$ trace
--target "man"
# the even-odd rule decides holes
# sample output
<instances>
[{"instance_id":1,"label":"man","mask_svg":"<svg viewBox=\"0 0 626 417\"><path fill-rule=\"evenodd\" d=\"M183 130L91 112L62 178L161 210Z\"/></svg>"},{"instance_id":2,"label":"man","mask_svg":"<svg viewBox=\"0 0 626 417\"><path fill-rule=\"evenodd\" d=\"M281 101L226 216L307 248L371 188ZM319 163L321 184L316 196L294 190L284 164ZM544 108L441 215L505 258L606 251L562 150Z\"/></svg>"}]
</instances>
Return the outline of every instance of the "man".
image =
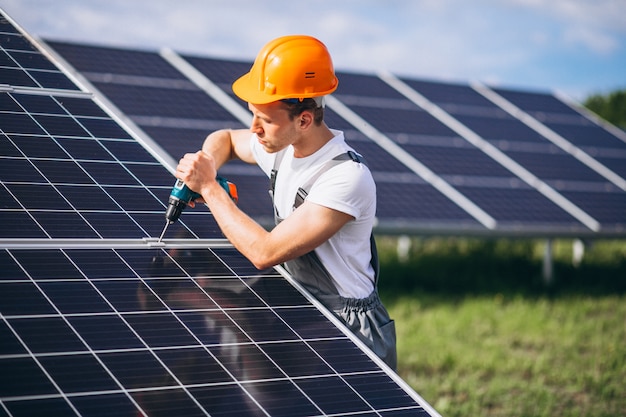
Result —
<instances>
[{"instance_id":1,"label":"man","mask_svg":"<svg viewBox=\"0 0 626 417\"><path fill-rule=\"evenodd\" d=\"M236 248L260 270L281 264L324 305L340 317L357 336L392 368L396 368L395 326L380 301L376 287L378 264L372 233L376 207L376 190L370 171L353 149L346 144L342 132L330 129L323 120L323 97L335 91L338 84L331 58L324 44L310 36L284 36L269 42L259 53L250 71L234 82L233 90L238 97L247 102L253 118L250 130L221 130L211 133L206 139L200 152L185 155L178 165L176 174L191 189L201 194L224 234ZM258 164L270 178L277 226L268 232L239 209L215 180L217 169L232 158Z\"/></svg>"}]
</instances>

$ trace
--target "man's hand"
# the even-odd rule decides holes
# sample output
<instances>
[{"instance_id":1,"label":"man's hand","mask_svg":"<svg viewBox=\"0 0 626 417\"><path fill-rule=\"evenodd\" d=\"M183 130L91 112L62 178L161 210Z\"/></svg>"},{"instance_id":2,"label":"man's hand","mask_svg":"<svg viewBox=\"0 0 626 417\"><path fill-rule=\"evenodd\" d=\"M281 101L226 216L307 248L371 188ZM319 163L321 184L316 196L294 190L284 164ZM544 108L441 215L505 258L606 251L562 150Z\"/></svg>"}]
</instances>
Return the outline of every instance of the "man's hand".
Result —
<instances>
[{"instance_id":1,"label":"man's hand","mask_svg":"<svg viewBox=\"0 0 626 417\"><path fill-rule=\"evenodd\" d=\"M214 183L217 173L213 157L202 151L197 152L185 154L183 158L180 160L176 170L176 177L180 179L192 190L202 195L204 189ZM189 206L193 207L196 205L191 202ZM197 202L203 202L202 198L197 200Z\"/></svg>"}]
</instances>

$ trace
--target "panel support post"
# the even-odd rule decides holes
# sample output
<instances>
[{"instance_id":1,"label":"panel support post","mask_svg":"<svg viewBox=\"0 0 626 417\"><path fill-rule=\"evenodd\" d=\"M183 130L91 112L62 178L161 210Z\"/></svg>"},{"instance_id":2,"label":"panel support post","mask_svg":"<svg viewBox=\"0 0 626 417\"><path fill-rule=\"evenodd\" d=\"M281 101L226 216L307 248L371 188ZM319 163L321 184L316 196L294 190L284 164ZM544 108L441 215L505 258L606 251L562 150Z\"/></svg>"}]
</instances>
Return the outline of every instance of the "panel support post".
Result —
<instances>
[{"instance_id":1,"label":"panel support post","mask_svg":"<svg viewBox=\"0 0 626 417\"><path fill-rule=\"evenodd\" d=\"M545 243L543 260L542 269L542 275L545 286L550 286L553 281L553 244L552 239L547 238Z\"/></svg>"}]
</instances>

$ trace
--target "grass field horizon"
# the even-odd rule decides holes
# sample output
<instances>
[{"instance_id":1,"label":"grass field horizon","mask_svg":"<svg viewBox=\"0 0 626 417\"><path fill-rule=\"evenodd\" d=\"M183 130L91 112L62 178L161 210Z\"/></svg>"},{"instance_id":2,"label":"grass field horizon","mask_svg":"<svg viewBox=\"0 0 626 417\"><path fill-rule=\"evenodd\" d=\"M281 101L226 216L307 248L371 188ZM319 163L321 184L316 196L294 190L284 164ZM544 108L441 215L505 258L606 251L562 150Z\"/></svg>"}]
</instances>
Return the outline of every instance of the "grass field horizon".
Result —
<instances>
[{"instance_id":1,"label":"grass field horizon","mask_svg":"<svg viewBox=\"0 0 626 417\"><path fill-rule=\"evenodd\" d=\"M591 417L626 416L626 397L623 382L626 378L626 246L624 241L598 242L589 248L580 265L573 265L571 255L571 241L557 241L554 247L554 280L550 286L545 285L541 273L542 241L493 241L462 239L423 239L414 241L407 259L401 262L395 250L395 239L378 239L381 256L381 294L396 323L398 335L399 374L444 417L477 416L586 416Z\"/></svg>"}]
</instances>

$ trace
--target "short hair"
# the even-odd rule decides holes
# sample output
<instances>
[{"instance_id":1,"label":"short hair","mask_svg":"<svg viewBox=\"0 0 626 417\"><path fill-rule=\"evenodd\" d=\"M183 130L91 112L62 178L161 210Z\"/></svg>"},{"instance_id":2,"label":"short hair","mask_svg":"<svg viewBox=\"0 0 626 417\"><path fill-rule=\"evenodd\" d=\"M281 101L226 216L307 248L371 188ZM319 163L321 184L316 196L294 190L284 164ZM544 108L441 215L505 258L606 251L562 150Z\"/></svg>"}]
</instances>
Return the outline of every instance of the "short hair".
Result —
<instances>
[{"instance_id":1,"label":"short hair","mask_svg":"<svg viewBox=\"0 0 626 417\"><path fill-rule=\"evenodd\" d=\"M280 101L285 104L288 112L289 119L293 120L297 117L303 112L309 110L313 113L314 117L314 123L319 126L323 122L324 116L324 106L318 106L318 102L312 98L305 98L301 101L298 99L284 99Z\"/></svg>"}]
</instances>

